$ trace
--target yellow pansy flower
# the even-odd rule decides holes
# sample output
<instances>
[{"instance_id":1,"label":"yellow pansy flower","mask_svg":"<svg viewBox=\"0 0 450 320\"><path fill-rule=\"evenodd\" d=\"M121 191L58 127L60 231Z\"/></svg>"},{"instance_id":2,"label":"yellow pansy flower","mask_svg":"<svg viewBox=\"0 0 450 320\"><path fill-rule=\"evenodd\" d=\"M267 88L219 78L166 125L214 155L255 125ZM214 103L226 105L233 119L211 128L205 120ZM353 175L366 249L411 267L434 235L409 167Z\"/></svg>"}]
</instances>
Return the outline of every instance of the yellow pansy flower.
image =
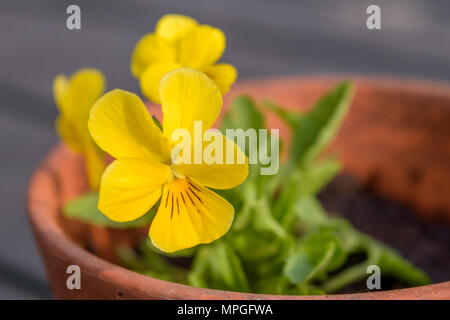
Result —
<instances>
[{"instance_id":1,"label":"yellow pansy flower","mask_svg":"<svg viewBox=\"0 0 450 320\"><path fill-rule=\"evenodd\" d=\"M173 252L203 243L210 243L225 234L231 225L234 215L234 209L232 205L208 188L223 189L232 188L242 183L248 175L247 159L235 143L221 135L222 142L228 150L233 150L235 157L243 156L245 163L241 164L204 164L190 164L173 162L171 154L175 144L170 140L175 129L186 129L193 138L194 121L200 121L204 132L210 129L215 122L222 106L222 96L216 84L202 72L188 68L181 68L169 72L162 78L159 88L163 117L162 125L163 131L156 125L140 98L135 94L117 89L106 94L96 102L91 111L88 126L92 137L100 147L117 159L108 166L103 175L101 183L98 208L112 220L122 222L134 220L145 214L160 200L159 208L149 230L149 236L156 247L165 252Z\"/></svg>"},{"instance_id":2,"label":"yellow pansy flower","mask_svg":"<svg viewBox=\"0 0 450 320\"><path fill-rule=\"evenodd\" d=\"M58 75L54 80L53 86L54 98L60 112L60 114L56 122L56 129L60 137L74 152L81 153L85 159L87 174L89 185L92 190L98 190L101 176L106 166L103 157L103 152L96 146L89 133L87 123L90 109L98 98L103 94L105 85L104 77L101 72L95 69L86 68L78 71L69 78L63 75Z\"/></svg>"},{"instance_id":3,"label":"yellow pansy flower","mask_svg":"<svg viewBox=\"0 0 450 320\"><path fill-rule=\"evenodd\" d=\"M139 79L141 88L144 95L151 100L157 103L161 102L159 91L159 83L164 74L174 69L182 67L188 67L200 70L209 76L217 85L223 96L235 81L237 76L236 70L232 65L224 63L217 63L226 47L226 37L222 31L208 25L199 25L195 19L182 15L170 14L162 17L157 23L155 32L148 34L139 40L133 51L131 62L131 71L134 76Z\"/></svg>"}]
</instances>

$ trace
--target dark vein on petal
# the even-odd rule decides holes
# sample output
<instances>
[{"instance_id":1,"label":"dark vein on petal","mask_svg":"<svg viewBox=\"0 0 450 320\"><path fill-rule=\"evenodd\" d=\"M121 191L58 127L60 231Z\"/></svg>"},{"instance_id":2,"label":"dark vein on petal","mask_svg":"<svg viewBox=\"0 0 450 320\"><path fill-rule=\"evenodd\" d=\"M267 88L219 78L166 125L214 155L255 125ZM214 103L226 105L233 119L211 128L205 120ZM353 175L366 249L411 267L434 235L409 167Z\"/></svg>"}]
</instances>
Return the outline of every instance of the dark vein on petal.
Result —
<instances>
[{"instance_id":1,"label":"dark vein on petal","mask_svg":"<svg viewBox=\"0 0 450 320\"><path fill-rule=\"evenodd\" d=\"M189 187L187 188L192 192L194 196L196 196L198 200L202 203L203 203L203 202L195 192Z\"/></svg>"},{"instance_id":2,"label":"dark vein on petal","mask_svg":"<svg viewBox=\"0 0 450 320\"><path fill-rule=\"evenodd\" d=\"M189 185L196 189L199 193L200 192L202 191L195 186L189 181L188 180Z\"/></svg>"},{"instance_id":3,"label":"dark vein on petal","mask_svg":"<svg viewBox=\"0 0 450 320\"><path fill-rule=\"evenodd\" d=\"M168 200L170 191L168 191L166 195L165 208L167 208Z\"/></svg>"},{"instance_id":4,"label":"dark vein on petal","mask_svg":"<svg viewBox=\"0 0 450 320\"><path fill-rule=\"evenodd\" d=\"M195 193L194 194L192 190L186 190L186 193L188 196L193 205L199 214L200 214L200 210L199 209L194 202L190 195L188 191L191 191L198 199L198 197ZM199 200L201 201L200 198Z\"/></svg>"},{"instance_id":5,"label":"dark vein on petal","mask_svg":"<svg viewBox=\"0 0 450 320\"><path fill-rule=\"evenodd\" d=\"M171 193L172 197L171 198L171 214L170 218L172 219L173 215L174 202L174 198L173 193Z\"/></svg>"},{"instance_id":6,"label":"dark vein on petal","mask_svg":"<svg viewBox=\"0 0 450 320\"><path fill-rule=\"evenodd\" d=\"M195 204L193 200L187 190L186 193L190 200L193 205L195 206Z\"/></svg>"}]
</instances>

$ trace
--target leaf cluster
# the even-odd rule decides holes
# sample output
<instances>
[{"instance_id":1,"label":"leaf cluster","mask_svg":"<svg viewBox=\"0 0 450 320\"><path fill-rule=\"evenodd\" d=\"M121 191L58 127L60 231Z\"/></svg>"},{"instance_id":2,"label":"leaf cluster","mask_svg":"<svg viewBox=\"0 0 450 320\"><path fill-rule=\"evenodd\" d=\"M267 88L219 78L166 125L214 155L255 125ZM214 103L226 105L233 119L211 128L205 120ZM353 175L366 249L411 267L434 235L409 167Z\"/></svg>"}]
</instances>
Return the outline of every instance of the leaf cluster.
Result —
<instances>
[{"instance_id":1,"label":"leaf cluster","mask_svg":"<svg viewBox=\"0 0 450 320\"><path fill-rule=\"evenodd\" d=\"M251 164L249 178L241 185L231 190L217 191L235 206L236 213L235 220L229 232L222 238L209 245L203 245L171 255L163 254L146 241L137 252L126 247L120 248L119 253L126 266L141 273L162 279L184 283L199 287L257 293L310 295L336 292L351 284L365 279L367 267L374 264L379 266L383 275L390 275L411 286L427 284L430 280L427 275L402 257L392 249L356 229L347 221L334 213L327 212L318 200L316 195L341 171L342 165L334 156L325 156L324 152L335 137L349 108L353 94L353 84L343 81L322 97L312 108L305 112L287 110L267 100L259 108L249 96L239 96L234 99L230 109L224 116L221 129L266 129L266 120L262 108L274 113L284 121L291 130L291 141L287 161L281 164L279 172L271 176L260 175L261 164ZM96 209L96 194L89 194L66 205L65 212L68 216L92 223L117 228L135 227L150 222L153 212L136 221L126 224L120 224L110 221ZM176 265L180 258L189 261L190 267ZM355 262L351 261L354 256L364 257Z\"/></svg>"}]
</instances>

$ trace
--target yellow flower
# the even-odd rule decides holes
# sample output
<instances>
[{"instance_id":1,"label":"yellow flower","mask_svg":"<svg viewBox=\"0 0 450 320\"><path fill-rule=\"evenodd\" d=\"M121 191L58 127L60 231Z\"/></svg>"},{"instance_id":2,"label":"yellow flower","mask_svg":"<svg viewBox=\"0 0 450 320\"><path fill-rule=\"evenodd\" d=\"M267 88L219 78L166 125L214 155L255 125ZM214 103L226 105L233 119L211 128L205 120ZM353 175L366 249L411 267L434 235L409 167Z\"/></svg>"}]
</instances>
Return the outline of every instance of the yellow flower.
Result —
<instances>
[{"instance_id":1,"label":"yellow flower","mask_svg":"<svg viewBox=\"0 0 450 320\"><path fill-rule=\"evenodd\" d=\"M174 69L182 67L188 67L199 70L207 74L217 85L222 95L227 92L238 76L236 70L232 65L224 63L216 64L222 55L226 45L226 38L222 31L208 25L199 25L197 21L192 18L182 15L170 14L164 16L158 21L155 32L148 34L139 40L133 51L131 62L131 71L134 76L139 79L143 94L152 101L160 104L159 87L160 81L164 74Z\"/></svg>"},{"instance_id":2,"label":"yellow flower","mask_svg":"<svg viewBox=\"0 0 450 320\"><path fill-rule=\"evenodd\" d=\"M54 98L60 112L59 116L56 123L56 128L60 137L74 152L81 153L85 158L88 181L91 189L95 190L99 189L100 179L105 167L105 163L103 157L103 153L95 144L90 135L87 127L87 123L90 109L98 98L103 94L105 83L104 77L99 70L85 68L87 69L81 69L72 75L69 79L63 75L58 75L55 79L53 85Z\"/></svg>"},{"instance_id":3,"label":"yellow flower","mask_svg":"<svg viewBox=\"0 0 450 320\"><path fill-rule=\"evenodd\" d=\"M248 167L247 160L237 145L223 136L219 136L225 146L234 151L235 159L242 155L246 161L242 164L197 164L179 164L171 159L172 150L175 146L171 139L173 131L180 128L185 129L193 136L194 121L200 121L204 131L210 129L216 120L223 104L221 93L213 81L202 72L188 68L181 68L170 72L161 79L160 92L163 115L163 133L154 122L140 98L134 94L116 89L106 94L96 102L91 111L88 125L91 135L100 147L117 159L107 167L101 181L98 209L112 220L122 222L134 220L145 214L161 199L158 210L149 230L149 236L156 247L165 252L172 252L191 247L201 243L210 243L225 234L231 225L234 215L234 207L224 199L206 187L224 189L232 188L242 183L248 175Z\"/></svg>"}]
</instances>

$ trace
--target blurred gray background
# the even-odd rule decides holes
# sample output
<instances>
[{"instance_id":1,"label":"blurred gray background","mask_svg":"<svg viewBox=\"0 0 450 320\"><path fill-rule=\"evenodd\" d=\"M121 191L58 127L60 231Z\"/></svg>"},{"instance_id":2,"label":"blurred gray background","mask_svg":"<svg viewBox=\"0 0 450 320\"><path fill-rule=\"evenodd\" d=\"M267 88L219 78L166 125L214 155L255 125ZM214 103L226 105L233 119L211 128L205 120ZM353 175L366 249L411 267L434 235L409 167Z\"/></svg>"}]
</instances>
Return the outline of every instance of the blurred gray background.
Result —
<instances>
[{"instance_id":1,"label":"blurred gray background","mask_svg":"<svg viewBox=\"0 0 450 320\"><path fill-rule=\"evenodd\" d=\"M81 67L87 66L99 68L106 74L109 89L120 88L139 92L138 84L128 71L131 50L139 38L152 30L159 17L167 13L181 13L192 16L201 22L219 27L226 33L228 45L223 60L238 67L240 78L282 75L346 72L370 74L391 74L435 79L450 82L450 0L392 0L388 1L344 0L175 0L53 1L33 0L25 1L1 0L0 5L0 216L0 299L41 299L51 298L40 259L30 232L25 210L25 199L28 181L33 170L57 140L53 127L57 112L53 101L51 89L53 78L59 73L69 74ZM78 4L81 8L82 29L73 31L66 30L66 9L69 4ZM381 6L381 30L370 31L366 27L366 9L371 3Z\"/></svg>"}]
</instances>

